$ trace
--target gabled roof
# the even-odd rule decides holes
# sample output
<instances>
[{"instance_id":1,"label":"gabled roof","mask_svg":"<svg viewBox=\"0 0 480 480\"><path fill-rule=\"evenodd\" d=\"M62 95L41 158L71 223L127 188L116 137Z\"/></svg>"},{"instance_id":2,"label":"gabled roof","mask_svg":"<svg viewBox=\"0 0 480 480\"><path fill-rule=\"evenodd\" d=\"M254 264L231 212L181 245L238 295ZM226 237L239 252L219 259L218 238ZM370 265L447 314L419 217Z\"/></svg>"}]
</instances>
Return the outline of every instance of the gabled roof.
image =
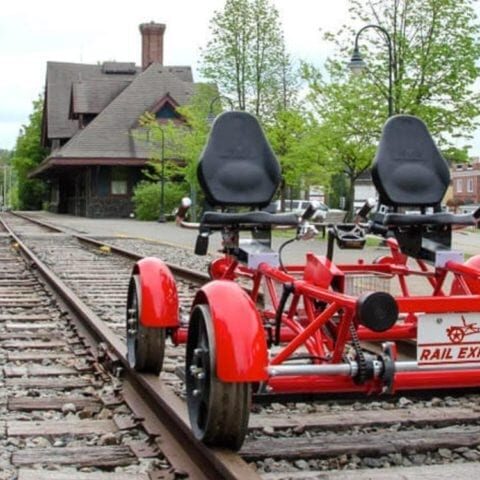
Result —
<instances>
[{"instance_id":1,"label":"gabled roof","mask_svg":"<svg viewBox=\"0 0 480 480\"><path fill-rule=\"evenodd\" d=\"M138 120L145 112L160 109L166 105L175 107L187 103L195 88L191 68L187 66L164 66L158 63L152 63L145 71L128 74L124 72L132 71L131 64L111 62L101 65L89 65L48 62L47 69L47 81L42 130L43 143L48 138L58 138L69 139L64 146L53 151L29 176L34 177L56 166L69 165L144 165L152 155L151 148L145 140L145 133L139 126ZM80 114L97 114L84 129L79 129L79 123L77 119Z\"/></svg>"},{"instance_id":2,"label":"gabled roof","mask_svg":"<svg viewBox=\"0 0 480 480\"><path fill-rule=\"evenodd\" d=\"M70 114L70 118L78 118L78 114L98 114L125 88L131 83L132 79L121 79L115 78L98 79L92 80L80 81L73 83L72 88Z\"/></svg>"},{"instance_id":3,"label":"gabled roof","mask_svg":"<svg viewBox=\"0 0 480 480\"><path fill-rule=\"evenodd\" d=\"M73 84L81 81L89 81L102 79L111 74L107 74L103 72L102 65L94 65L58 62L47 62L47 67L45 108L46 116L43 120L45 126L44 131L47 138L71 138L77 131L79 127L77 121L69 118L72 87ZM127 74L115 74L115 79L129 82L134 78L136 74L131 73Z\"/></svg>"},{"instance_id":4,"label":"gabled roof","mask_svg":"<svg viewBox=\"0 0 480 480\"><path fill-rule=\"evenodd\" d=\"M79 131L70 141L52 155L56 158L74 157L95 158L109 157L124 158L149 158L150 154L144 141L135 138L134 131L137 127L139 118L162 98L168 95L178 104L186 104L193 93L194 84L180 80L177 76L171 73L170 69L155 62L143 72L137 75L133 81L90 123L84 129Z\"/></svg>"},{"instance_id":5,"label":"gabled roof","mask_svg":"<svg viewBox=\"0 0 480 480\"><path fill-rule=\"evenodd\" d=\"M139 67L135 67L133 63L121 62L106 62L102 64L93 65L50 61L47 66L45 104L42 131L44 145L47 139L68 139L74 136L79 129L78 121L70 113L72 105L72 113L98 113L109 97L113 98L113 91L118 93L130 83L141 71ZM185 66L165 66L161 67L183 82L193 82L191 67ZM79 110L75 111L77 98L79 103ZM92 112L83 111L93 108ZM95 93L98 88L98 95ZM112 91L108 91L111 86Z\"/></svg>"},{"instance_id":6,"label":"gabled roof","mask_svg":"<svg viewBox=\"0 0 480 480\"><path fill-rule=\"evenodd\" d=\"M164 96L156 101L156 102L147 110L156 116L158 121L162 122L161 113L164 111L168 110L175 118L179 119L183 118L176 110L180 105L175 99L171 97L170 92L167 92ZM164 117L163 121L170 119L172 118L169 114L168 116Z\"/></svg>"}]
</instances>

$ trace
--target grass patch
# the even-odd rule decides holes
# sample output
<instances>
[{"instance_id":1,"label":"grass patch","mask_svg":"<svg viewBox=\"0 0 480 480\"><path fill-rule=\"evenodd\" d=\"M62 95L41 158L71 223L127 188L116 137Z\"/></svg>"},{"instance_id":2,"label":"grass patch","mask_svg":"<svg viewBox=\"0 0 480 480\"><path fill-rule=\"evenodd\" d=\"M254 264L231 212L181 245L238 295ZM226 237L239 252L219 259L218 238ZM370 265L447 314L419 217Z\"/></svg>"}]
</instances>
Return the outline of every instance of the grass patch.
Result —
<instances>
[{"instance_id":1,"label":"grass patch","mask_svg":"<svg viewBox=\"0 0 480 480\"><path fill-rule=\"evenodd\" d=\"M384 240L383 238L374 236L367 236L366 241L366 246L369 247L377 247L381 246Z\"/></svg>"}]
</instances>

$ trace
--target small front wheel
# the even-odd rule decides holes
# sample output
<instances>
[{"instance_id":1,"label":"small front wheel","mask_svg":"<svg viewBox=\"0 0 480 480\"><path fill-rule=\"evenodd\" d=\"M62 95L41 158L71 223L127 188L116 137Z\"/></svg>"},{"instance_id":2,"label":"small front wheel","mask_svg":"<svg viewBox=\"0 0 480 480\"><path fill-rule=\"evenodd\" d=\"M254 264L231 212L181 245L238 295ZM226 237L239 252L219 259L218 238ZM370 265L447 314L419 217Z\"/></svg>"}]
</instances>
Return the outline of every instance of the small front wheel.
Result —
<instances>
[{"instance_id":1,"label":"small front wheel","mask_svg":"<svg viewBox=\"0 0 480 480\"><path fill-rule=\"evenodd\" d=\"M131 277L128 291L126 331L127 331L127 358L130 366L139 372L152 373L158 375L162 370L165 348L166 332L164 328L156 328L146 327L142 325L140 320L141 312L141 293L139 275L135 274Z\"/></svg>"},{"instance_id":2,"label":"small front wheel","mask_svg":"<svg viewBox=\"0 0 480 480\"><path fill-rule=\"evenodd\" d=\"M224 382L216 377L216 349L214 332L209 307L205 305L198 305L192 310L188 334L186 358L186 381L187 403L191 425L195 436L206 444L236 450L240 449L242 445L247 432L251 398L251 384L244 382Z\"/></svg>"}]
</instances>

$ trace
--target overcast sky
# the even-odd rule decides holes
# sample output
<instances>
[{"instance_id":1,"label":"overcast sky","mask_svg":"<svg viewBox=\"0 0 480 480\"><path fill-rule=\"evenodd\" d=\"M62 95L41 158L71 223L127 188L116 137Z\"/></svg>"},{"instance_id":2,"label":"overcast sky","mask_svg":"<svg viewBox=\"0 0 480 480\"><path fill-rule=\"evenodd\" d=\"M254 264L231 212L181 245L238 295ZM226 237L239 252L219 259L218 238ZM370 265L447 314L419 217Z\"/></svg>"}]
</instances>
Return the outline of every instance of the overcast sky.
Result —
<instances>
[{"instance_id":1,"label":"overcast sky","mask_svg":"<svg viewBox=\"0 0 480 480\"><path fill-rule=\"evenodd\" d=\"M209 35L208 23L214 11L222 7L225 0L137 0L133 2L120 2L116 0L84 0L80 2L68 2L64 0L47 0L28 2L24 0L2 2L0 17L0 55L2 74L0 78L0 148L13 149L21 125L28 122L28 117L32 110L32 102L44 89L46 65L47 60L96 64L105 60L128 61L141 64L140 23L153 21L167 24L164 42L164 64L169 65L191 65L194 69L195 80L200 79L195 71L200 55L200 47L205 46ZM296 58L301 58L321 66L330 53L328 44L323 43L320 29L335 31L348 20L347 0L273 0L280 13L288 50ZM478 147L471 153L480 154Z\"/></svg>"},{"instance_id":2,"label":"overcast sky","mask_svg":"<svg viewBox=\"0 0 480 480\"><path fill-rule=\"evenodd\" d=\"M32 102L44 89L46 61L57 61L95 63L107 60L128 61L141 64L140 23L152 21L166 24L164 47L164 63L168 65L190 65L195 68L199 59L199 49L206 44L209 32L208 25L214 11L222 7L225 0L137 0L133 2L122 2L111 0L85 0L73 3L63 0L49 0L35 1L15 0L2 3L0 18L0 57L1 61L0 90L0 148L13 149L21 125L28 122L28 117L32 110ZM325 59L326 47L322 45L319 27L329 29L338 28L347 18L346 0L274 0L280 12L288 47L291 54L320 64Z\"/></svg>"}]
</instances>

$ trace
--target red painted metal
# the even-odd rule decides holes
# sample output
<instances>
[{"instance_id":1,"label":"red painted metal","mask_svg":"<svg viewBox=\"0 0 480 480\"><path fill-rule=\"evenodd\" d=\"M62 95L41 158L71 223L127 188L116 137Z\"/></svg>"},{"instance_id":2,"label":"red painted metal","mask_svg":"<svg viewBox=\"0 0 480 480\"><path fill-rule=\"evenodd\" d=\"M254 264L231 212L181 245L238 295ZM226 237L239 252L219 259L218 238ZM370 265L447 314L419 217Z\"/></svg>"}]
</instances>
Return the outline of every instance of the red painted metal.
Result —
<instances>
[{"instance_id":1,"label":"red painted metal","mask_svg":"<svg viewBox=\"0 0 480 480\"><path fill-rule=\"evenodd\" d=\"M390 329L384 332L375 332L363 326L359 326L357 329L357 333L360 339L366 341L386 341L403 340L416 339L417 331L416 325L409 322L404 322L396 325Z\"/></svg>"},{"instance_id":2,"label":"red painted metal","mask_svg":"<svg viewBox=\"0 0 480 480\"><path fill-rule=\"evenodd\" d=\"M303 392L322 393L347 392L382 393L385 389L389 391L432 388L480 387L480 369L452 370L449 366L436 365L436 370L419 368L413 371L398 371L389 378L354 378L350 375L307 374L269 377L268 367L291 365L294 358L296 366L304 359L306 365L344 365L345 352L353 348L346 345L356 337L360 340L392 343L391 352L396 350L396 340L417 340L417 318L421 315L472 312L480 312L480 255L463 264L448 261L445 268L433 269L419 259L414 267L407 264L407 257L401 253L395 240L387 239L391 254L372 263L336 264L327 258L308 253L305 265L289 265L282 269L263 263L255 269L250 269L229 256L213 261L210 267L210 274L213 280L198 291L194 304L204 303L209 305L216 342L216 374L224 382L263 382L269 392ZM360 324L357 318L358 295L346 294L347 277L365 275L377 275L392 282L398 282L402 293L395 298L399 312L399 319L391 329L381 332L375 332ZM430 295L415 296L409 283L410 278L425 278L431 288ZM180 328L173 331L172 338L175 343L186 342L186 329ZM445 294L444 289L450 276L454 276L450 295ZM277 340L282 343L274 350L266 344ZM145 268L150 278L154 277L154 266ZM154 291L152 280L151 287L146 289L147 294ZM285 298L284 291L290 294Z\"/></svg>"},{"instance_id":3,"label":"red painted metal","mask_svg":"<svg viewBox=\"0 0 480 480\"><path fill-rule=\"evenodd\" d=\"M270 393L299 393L306 392L322 394L331 393L356 393L381 394L384 386L380 379L374 379L358 385L351 376L341 376L299 375L295 376L271 377L268 382ZM480 370L449 371L448 370L436 372L431 371L409 372L399 372L395 374L392 392L399 391L431 389L466 388L478 387L480 383Z\"/></svg>"},{"instance_id":4,"label":"red painted metal","mask_svg":"<svg viewBox=\"0 0 480 480\"><path fill-rule=\"evenodd\" d=\"M338 311L338 305L334 302L323 312L316 318L314 322L310 323L309 326L300 333L279 352L270 362L271 365L277 365L289 358L292 354L296 350L317 330Z\"/></svg>"},{"instance_id":5,"label":"red painted metal","mask_svg":"<svg viewBox=\"0 0 480 480\"><path fill-rule=\"evenodd\" d=\"M306 392L323 394L332 393L375 392L379 393L381 390L381 386L379 382L357 385L350 376L330 376L308 375L295 376L273 377L268 380L269 393L302 393Z\"/></svg>"},{"instance_id":6,"label":"red painted metal","mask_svg":"<svg viewBox=\"0 0 480 480\"><path fill-rule=\"evenodd\" d=\"M236 264L231 258L226 257L222 257L214 260L210 263L209 268L209 272L210 276L213 280L222 279L232 280L235 278L234 271Z\"/></svg>"},{"instance_id":7,"label":"red painted metal","mask_svg":"<svg viewBox=\"0 0 480 480\"><path fill-rule=\"evenodd\" d=\"M400 312L406 313L407 312L415 313L419 312L430 313L462 312L468 312L475 311L480 312L480 295L463 295L459 296L439 297L420 296L416 297L401 297L396 299L399 307Z\"/></svg>"},{"instance_id":8,"label":"red painted metal","mask_svg":"<svg viewBox=\"0 0 480 480\"><path fill-rule=\"evenodd\" d=\"M448 371L448 369L443 371L429 371L427 370L419 372L398 372L395 376L394 390L405 390L434 389L463 388L476 387L480 386L480 369L474 369L454 371Z\"/></svg>"},{"instance_id":9,"label":"red painted metal","mask_svg":"<svg viewBox=\"0 0 480 480\"><path fill-rule=\"evenodd\" d=\"M179 323L178 312L178 297L177 290L174 278L169 268L160 259L152 257L148 257L138 261L134 268L134 273L139 274L141 290L141 323L147 327L178 327Z\"/></svg>"},{"instance_id":10,"label":"red painted metal","mask_svg":"<svg viewBox=\"0 0 480 480\"><path fill-rule=\"evenodd\" d=\"M254 303L245 291L236 283L224 280L216 280L207 284L197 293L194 304L205 303L209 305L215 336L217 376L223 381L230 382L255 382L267 380L266 369L268 362L267 346L262 321Z\"/></svg>"},{"instance_id":11,"label":"red painted metal","mask_svg":"<svg viewBox=\"0 0 480 480\"><path fill-rule=\"evenodd\" d=\"M480 255L476 255L467 260L463 265L457 263L449 262L447 266L453 272L459 274L452 283L451 294L455 295L468 294L472 293L476 294L480 294Z\"/></svg>"}]
</instances>

